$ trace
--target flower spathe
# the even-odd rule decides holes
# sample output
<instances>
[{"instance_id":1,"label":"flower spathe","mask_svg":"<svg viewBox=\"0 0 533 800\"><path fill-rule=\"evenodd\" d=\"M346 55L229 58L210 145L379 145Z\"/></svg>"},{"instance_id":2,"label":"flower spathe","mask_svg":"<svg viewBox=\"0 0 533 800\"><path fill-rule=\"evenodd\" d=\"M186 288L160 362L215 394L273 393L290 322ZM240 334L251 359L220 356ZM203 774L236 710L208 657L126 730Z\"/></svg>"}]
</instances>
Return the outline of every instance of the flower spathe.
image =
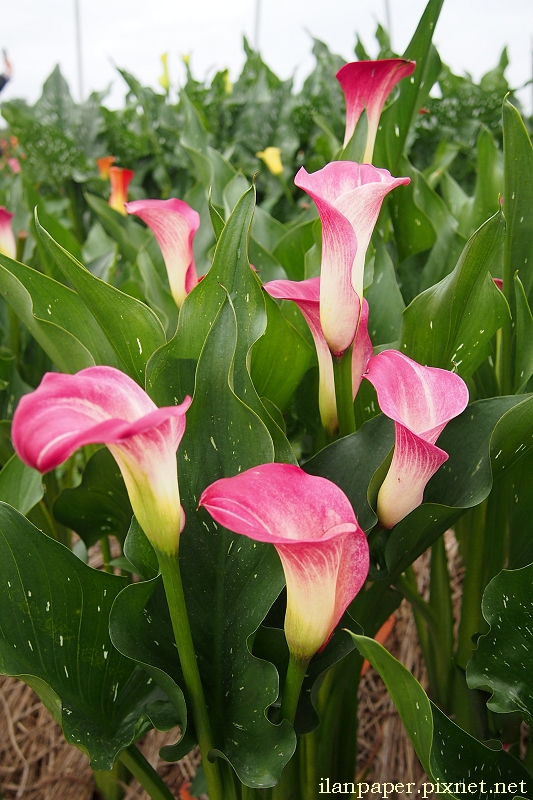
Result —
<instances>
[{"instance_id":1,"label":"flower spathe","mask_svg":"<svg viewBox=\"0 0 533 800\"><path fill-rule=\"evenodd\" d=\"M99 172L100 177L106 181L109 177L109 172L110 168L114 163L116 159L114 156L107 156L99 158L96 162Z\"/></svg>"},{"instance_id":2,"label":"flower spathe","mask_svg":"<svg viewBox=\"0 0 533 800\"><path fill-rule=\"evenodd\" d=\"M0 205L0 253L14 259L16 258L16 244L11 222L14 215L4 207Z\"/></svg>"},{"instance_id":3,"label":"flower spathe","mask_svg":"<svg viewBox=\"0 0 533 800\"><path fill-rule=\"evenodd\" d=\"M160 246L166 266L171 292L177 306L180 308L186 296L198 283L193 251L193 241L200 224L199 214L186 203L176 198L171 198L166 200L138 200L126 204L127 213L139 216L152 230Z\"/></svg>"},{"instance_id":4,"label":"flower spathe","mask_svg":"<svg viewBox=\"0 0 533 800\"><path fill-rule=\"evenodd\" d=\"M129 184L134 175L132 170L114 166L110 166L108 172L111 185L111 192L109 200L109 206L122 215L126 216L125 204L128 198L128 190Z\"/></svg>"},{"instance_id":5,"label":"flower spathe","mask_svg":"<svg viewBox=\"0 0 533 800\"><path fill-rule=\"evenodd\" d=\"M12 436L15 450L24 463L42 472L46 472L60 465L77 449L85 444L102 443L107 445L121 470L135 515L152 544L161 551L171 553L176 551L183 522L178 485L176 451L185 429L185 413L192 400L188 397L178 406L158 408L144 391L128 376L113 367L99 366L85 369L74 375L47 373L36 390L22 398L13 417Z\"/></svg>"},{"instance_id":6,"label":"flower spathe","mask_svg":"<svg viewBox=\"0 0 533 800\"><path fill-rule=\"evenodd\" d=\"M371 163L380 118L386 99L394 87L402 78L412 75L416 67L416 62L398 58L397 59L369 60L348 63L339 70L336 76L343 90L346 101L346 123L344 147L348 144L355 130L358 121L364 109L366 109L368 122L367 140L363 159L364 163Z\"/></svg>"},{"instance_id":7,"label":"flower spathe","mask_svg":"<svg viewBox=\"0 0 533 800\"><path fill-rule=\"evenodd\" d=\"M281 150L279 147L269 146L263 151L256 152L256 156L262 160L273 175L278 176L283 174L283 165L281 159Z\"/></svg>"},{"instance_id":8,"label":"flower spathe","mask_svg":"<svg viewBox=\"0 0 533 800\"><path fill-rule=\"evenodd\" d=\"M264 285L264 289L274 298L294 301L301 311L309 326L316 348L319 370L319 408L323 426L331 433L337 429L338 425L332 356L321 327L320 316L320 278L312 278L299 282L284 280L275 280ZM368 332L368 302L363 298L352 353L352 393L355 398L368 362L374 352Z\"/></svg>"},{"instance_id":9,"label":"flower spathe","mask_svg":"<svg viewBox=\"0 0 533 800\"><path fill-rule=\"evenodd\" d=\"M448 422L462 412L468 404L468 390L463 380L456 374L442 369L422 366L398 351L386 350L370 359L365 377L371 382L376 390L381 410L395 422L396 440L392 462L378 495L378 518L384 527L391 528L422 503L424 489L430 478L448 458L448 454L434 444Z\"/></svg>"},{"instance_id":10,"label":"flower spathe","mask_svg":"<svg viewBox=\"0 0 533 800\"><path fill-rule=\"evenodd\" d=\"M348 161L339 161L330 163L320 170L310 174L302 167L296 176L295 184L309 194L316 204L322 223L322 254L320 296L320 318L322 330L331 352L335 355L341 355L353 341L357 330L363 293L364 264L367 248L385 196L397 186L408 184L410 178L393 178L388 170Z\"/></svg>"},{"instance_id":11,"label":"flower spathe","mask_svg":"<svg viewBox=\"0 0 533 800\"><path fill-rule=\"evenodd\" d=\"M342 615L365 581L369 565L369 552L366 536L359 526L349 500L339 487L327 479L310 475L295 465L272 463L252 468L234 477L221 479L210 485L202 494L199 505L205 507L215 521L232 531L275 546L282 562L287 586L287 607L285 621L285 632L290 652L299 659L306 660L326 645Z\"/></svg>"}]
</instances>

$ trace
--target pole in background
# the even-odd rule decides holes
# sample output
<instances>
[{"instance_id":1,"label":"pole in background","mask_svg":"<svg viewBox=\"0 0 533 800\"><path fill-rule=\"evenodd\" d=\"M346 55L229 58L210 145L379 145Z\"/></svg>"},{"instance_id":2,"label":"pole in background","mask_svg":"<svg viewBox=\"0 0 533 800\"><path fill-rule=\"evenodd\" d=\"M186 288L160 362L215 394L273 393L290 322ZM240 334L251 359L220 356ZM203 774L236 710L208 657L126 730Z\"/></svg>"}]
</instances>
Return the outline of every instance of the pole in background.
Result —
<instances>
[{"instance_id":1,"label":"pole in background","mask_svg":"<svg viewBox=\"0 0 533 800\"><path fill-rule=\"evenodd\" d=\"M390 4L390 0L385 0L385 8L386 22L387 30L392 50L392 26L391 17Z\"/></svg>"},{"instance_id":2,"label":"pole in background","mask_svg":"<svg viewBox=\"0 0 533 800\"><path fill-rule=\"evenodd\" d=\"M82 55L81 36L81 28L80 15L79 0L74 0L75 19L76 39L77 56L78 78L79 101L83 103L84 96L83 73Z\"/></svg>"},{"instance_id":3,"label":"pole in background","mask_svg":"<svg viewBox=\"0 0 533 800\"><path fill-rule=\"evenodd\" d=\"M259 49L260 27L261 4L261 0L256 0L255 7L255 15L254 38L254 47L257 52Z\"/></svg>"}]
</instances>

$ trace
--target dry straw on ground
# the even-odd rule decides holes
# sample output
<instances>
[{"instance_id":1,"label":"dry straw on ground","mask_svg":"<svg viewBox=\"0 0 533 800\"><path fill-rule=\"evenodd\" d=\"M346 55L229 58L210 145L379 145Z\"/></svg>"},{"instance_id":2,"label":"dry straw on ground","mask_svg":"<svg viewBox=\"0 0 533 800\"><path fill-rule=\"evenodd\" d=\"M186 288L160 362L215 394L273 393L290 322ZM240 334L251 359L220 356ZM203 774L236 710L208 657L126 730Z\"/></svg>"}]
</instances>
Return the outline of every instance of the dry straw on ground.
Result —
<instances>
[{"instance_id":1,"label":"dry straw on ground","mask_svg":"<svg viewBox=\"0 0 533 800\"><path fill-rule=\"evenodd\" d=\"M60 730L31 689L17 679L0 677L0 789L4 800L95 800L92 773L85 755L65 742ZM368 782L414 782L418 785L426 778L380 677L370 668L361 682L360 703L358 778ZM409 605L405 601L396 612L396 624L386 646L425 686L425 675L417 641L416 631ZM162 745L175 741L175 734L152 731L142 741L142 751L156 768L177 798L180 785L190 779L194 773L196 758L194 753L175 765L159 760L158 751ZM454 606L459 607L461 571L456 542L452 534L447 534L446 541L453 583ZM423 556L416 565L420 590L427 589L429 560ZM124 800L150 800L135 780L127 787Z\"/></svg>"}]
</instances>

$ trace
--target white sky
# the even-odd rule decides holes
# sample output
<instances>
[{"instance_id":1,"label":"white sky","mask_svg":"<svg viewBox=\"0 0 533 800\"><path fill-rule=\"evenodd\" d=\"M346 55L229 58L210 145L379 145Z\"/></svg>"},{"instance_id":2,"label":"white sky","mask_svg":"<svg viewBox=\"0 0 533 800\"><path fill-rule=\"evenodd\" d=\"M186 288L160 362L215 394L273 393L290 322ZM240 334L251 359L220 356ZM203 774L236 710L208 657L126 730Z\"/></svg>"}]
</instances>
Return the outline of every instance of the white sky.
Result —
<instances>
[{"instance_id":1,"label":"white sky","mask_svg":"<svg viewBox=\"0 0 533 800\"><path fill-rule=\"evenodd\" d=\"M253 41L256 0L89 0L78 0L81 19L84 93L113 84L107 103L117 107L125 94L122 79L115 71L112 63L125 68L146 84L158 89L157 78L161 71L160 54L168 52L171 79L175 85L183 80L182 54L189 52L194 76L202 78L225 66L229 67L233 80L243 63L242 36L243 32ZM357 31L371 54L375 54L374 32L377 21L385 22L385 0L261 0L260 49L267 64L283 78L295 73L300 82L312 68L310 32L348 60L352 60ZM514 87L525 83L532 74L533 0L446 0L434 39L443 60L456 72L470 71L476 79L496 64L504 44L508 46L511 63L507 74ZM47 76L58 62L75 98L79 100L74 0L0 0L0 47L6 47L14 66L14 78L2 93L1 101L20 96L34 103ZM406 47L427 0L390 0L393 46L400 52ZM527 110L531 111L532 86L519 93Z\"/></svg>"}]
</instances>

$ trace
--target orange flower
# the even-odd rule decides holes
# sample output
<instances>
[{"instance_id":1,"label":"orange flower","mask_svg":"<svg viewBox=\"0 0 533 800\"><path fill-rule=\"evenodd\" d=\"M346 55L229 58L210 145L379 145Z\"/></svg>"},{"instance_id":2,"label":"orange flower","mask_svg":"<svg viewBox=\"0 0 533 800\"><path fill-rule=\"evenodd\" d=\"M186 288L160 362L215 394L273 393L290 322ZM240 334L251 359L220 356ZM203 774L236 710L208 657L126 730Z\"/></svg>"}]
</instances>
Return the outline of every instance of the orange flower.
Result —
<instances>
[{"instance_id":1,"label":"orange flower","mask_svg":"<svg viewBox=\"0 0 533 800\"><path fill-rule=\"evenodd\" d=\"M96 160L101 179L109 179L109 174L110 168L115 161L116 160L114 156L107 156Z\"/></svg>"},{"instance_id":2,"label":"orange flower","mask_svg":"<svg viewBox=\"0 0 533 800\"><path fill-rule=\"evenodd\" d=\"M125 207L128 197L128 186L134 175L133 171L119 167L111 166L109 169L109 176L111 184L111 194L109 200L109 206L124 216L127 214Z\"/></svg>"}]
</instances>

